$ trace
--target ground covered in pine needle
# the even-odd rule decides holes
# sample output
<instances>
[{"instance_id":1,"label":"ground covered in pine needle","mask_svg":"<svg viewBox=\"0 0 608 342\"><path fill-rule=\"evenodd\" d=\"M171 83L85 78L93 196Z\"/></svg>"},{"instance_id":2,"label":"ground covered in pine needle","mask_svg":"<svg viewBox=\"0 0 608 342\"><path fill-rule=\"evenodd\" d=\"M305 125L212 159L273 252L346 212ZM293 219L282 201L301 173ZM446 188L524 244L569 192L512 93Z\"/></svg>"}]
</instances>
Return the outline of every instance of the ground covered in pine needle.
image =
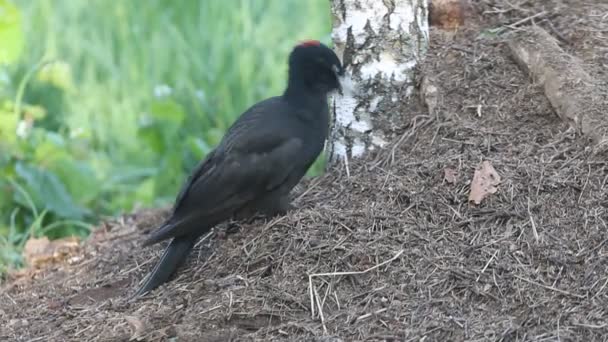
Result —
<instances>
[{"instance_id":1,"label":"ground covered in pine needle","mask_svg":"<svg viewBox=\"0 0 608 342\"><path fill-rule=\"evenodd\" d=\"M238 233L213 235L199 244L175 280L138 300L130 296L152 267L165 245L140 249L146 231L155 228L167 211L142 211L103 224L79 247L71 250L65 261L13 274L3 283L0 295L0 341L116 341L139 340L216 341L239 340L418 340L447 341L470 340L604 340L608 334L608 170L605 156L592 155L584 139L570 130L555 114L543 94L515 64L504 41L512 31L536 23L559 38L563 48L579 57L594 76L606 79L608 62L608 6L590 1L485 1L477 1L465 27L455 33L432 31L432 48L421 70L436 81L440 94L435 115L416 103L403 107L404 126L398 129L393 145L364 159L335 167L322 177L304 181L293 194L298 209L283 217L238 224ZM501 178L497 191L475 206L467 202L475 167L488 160ZM503 27L500 35L488 29Z\"/></svg>"}]
</instances>

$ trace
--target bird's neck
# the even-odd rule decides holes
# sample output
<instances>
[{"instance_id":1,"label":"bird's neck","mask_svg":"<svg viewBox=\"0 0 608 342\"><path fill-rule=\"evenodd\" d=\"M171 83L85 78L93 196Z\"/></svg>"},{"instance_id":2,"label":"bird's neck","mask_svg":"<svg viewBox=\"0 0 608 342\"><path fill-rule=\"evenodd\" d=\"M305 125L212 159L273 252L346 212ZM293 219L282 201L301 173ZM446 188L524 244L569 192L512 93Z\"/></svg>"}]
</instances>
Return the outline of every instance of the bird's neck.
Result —
<instances>
[{"instance_id":1,"label":"bird's neck","mask_svg":"<svg viewBox=\"0 0 608 342\"><path fill-rule=\"evenodd\" d=\"M286 89L284 92L283 97L291 104L302 108L305 107L316 107L309 109L317 110L319 106L327 106L327 91L318 87L312 86L301 81L298 82L290 80Z\"/></svg>"}]
</instances>

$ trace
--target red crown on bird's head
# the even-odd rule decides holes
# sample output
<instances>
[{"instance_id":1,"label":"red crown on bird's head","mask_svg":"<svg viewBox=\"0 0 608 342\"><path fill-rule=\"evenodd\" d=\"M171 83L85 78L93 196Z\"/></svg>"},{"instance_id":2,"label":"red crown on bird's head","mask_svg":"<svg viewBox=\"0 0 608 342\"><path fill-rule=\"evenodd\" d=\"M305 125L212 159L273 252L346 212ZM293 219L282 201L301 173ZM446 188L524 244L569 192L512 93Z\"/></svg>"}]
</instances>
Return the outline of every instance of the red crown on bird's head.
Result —
<instances>
[{"instance_id":1,"label":"red crown on bird's head","mask_svg":"<svg viewBox=\"0 0 608 342\"><path fill-rule=\"evenodd\" d=\"M302 41L296 46L301 47L306 47L319 46L321 45L320 41L316 40L305 40L303 41Z\"/></svg>"}]
</instances>

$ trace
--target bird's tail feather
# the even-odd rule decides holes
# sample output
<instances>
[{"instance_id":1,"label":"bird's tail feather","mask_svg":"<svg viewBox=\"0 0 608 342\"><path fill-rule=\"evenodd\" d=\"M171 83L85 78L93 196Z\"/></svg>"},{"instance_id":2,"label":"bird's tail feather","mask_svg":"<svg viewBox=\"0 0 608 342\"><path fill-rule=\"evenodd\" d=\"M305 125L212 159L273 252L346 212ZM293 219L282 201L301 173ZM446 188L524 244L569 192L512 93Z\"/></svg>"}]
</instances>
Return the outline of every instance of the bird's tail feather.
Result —
<instances>
[{"instance_id":1,"label":"bird's tail feather","mask_svg":"<svg viewBox=\"0 0 608 342\"><path fill-rule=\"evenodd\" d=\"M168 220L160 227L150 234L142 244L142 247L146 247L155 244L168 238L170 233L172 229L181 224L183 224L183 220L176 222L172 220Z\"/></svg>"},{"instance_id":2,"label":"bird's tail feather","mask_svg":"<svg viewBox=\"0 0 608 342\"><path fill-rule=\"evenodd\" d=\"M174 238L167 247L160 259L142 286L136 291L136 296L140 296L156 288L166 282L176 269L180 267L195 244L198 237L188 235Z\"/></svg>"}]
</instances>

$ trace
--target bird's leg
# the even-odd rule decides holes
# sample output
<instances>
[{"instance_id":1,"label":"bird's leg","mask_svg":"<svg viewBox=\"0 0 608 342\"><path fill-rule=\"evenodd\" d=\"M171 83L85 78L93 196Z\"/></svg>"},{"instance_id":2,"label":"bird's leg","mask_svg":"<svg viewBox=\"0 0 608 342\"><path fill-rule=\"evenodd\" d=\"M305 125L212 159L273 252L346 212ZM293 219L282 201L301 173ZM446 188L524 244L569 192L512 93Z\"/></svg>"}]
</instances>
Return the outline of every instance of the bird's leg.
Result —
<instances>
[{"instance_id":1,"label":"bird's leg","mask_svg":"<svg viewBox=\"0 0 608 342\"><path fill-rule=\"evenodd\" d=\"M284 215L289 211L295 208L290 202L288 195L272 195L255 202L249 204L243 207L234 213L232 222L230 222L225 230L227 234L238 230L239 226L236 222L245 223L251 223L257 219L261 218L260 215L267 218Z\"/></svg>"},{"instance_id":2,"label":"bird's leg","mask_svg":"<svg viewBox=\"0 0 608 342\"><path fill-rule=\"evenodd\" d=\"M268 199L261 205L259 210L265 217L281 216L296 208L291 203L288 195L283 195L279 196L274 196Z\"/></svg>"},{"instance_id":3,"label":"bird's leg","mask_svg":"<svg viewBox=\"0 0 608 342\"><path fill-rule=\"evenodd\" d=\"M233 220L236 221L250 221L255 218L255 217L257 213L257 209L255 205L253 204L248 204L235 212L233 216Z\"/></svg>"},{"instance_id":4,"label":"bird's leg","mask_svg":"<svg viewBox=\"0 0 608 342\"><path fill-rule=\"evenodd\" d=\"M221 229L222 233L220 234L222 239L231 234L238 232L240 228L240 223L252 223L256 219L257 209L254 204L250 204L245 206L234 212L231 220L226 224L225 228Z\"/></svg>"},{"instance_id":5,"label":"bird's leg","mask_svg":"<svg viewBox=\"0 0 608 342\"><path fill-rule=\"evenodd\" d=\"M236 233L239 231L240 227L236 222L228 222L225 228L223 229L224 237L228 235Z\"/></svg>"}]
</instances>

